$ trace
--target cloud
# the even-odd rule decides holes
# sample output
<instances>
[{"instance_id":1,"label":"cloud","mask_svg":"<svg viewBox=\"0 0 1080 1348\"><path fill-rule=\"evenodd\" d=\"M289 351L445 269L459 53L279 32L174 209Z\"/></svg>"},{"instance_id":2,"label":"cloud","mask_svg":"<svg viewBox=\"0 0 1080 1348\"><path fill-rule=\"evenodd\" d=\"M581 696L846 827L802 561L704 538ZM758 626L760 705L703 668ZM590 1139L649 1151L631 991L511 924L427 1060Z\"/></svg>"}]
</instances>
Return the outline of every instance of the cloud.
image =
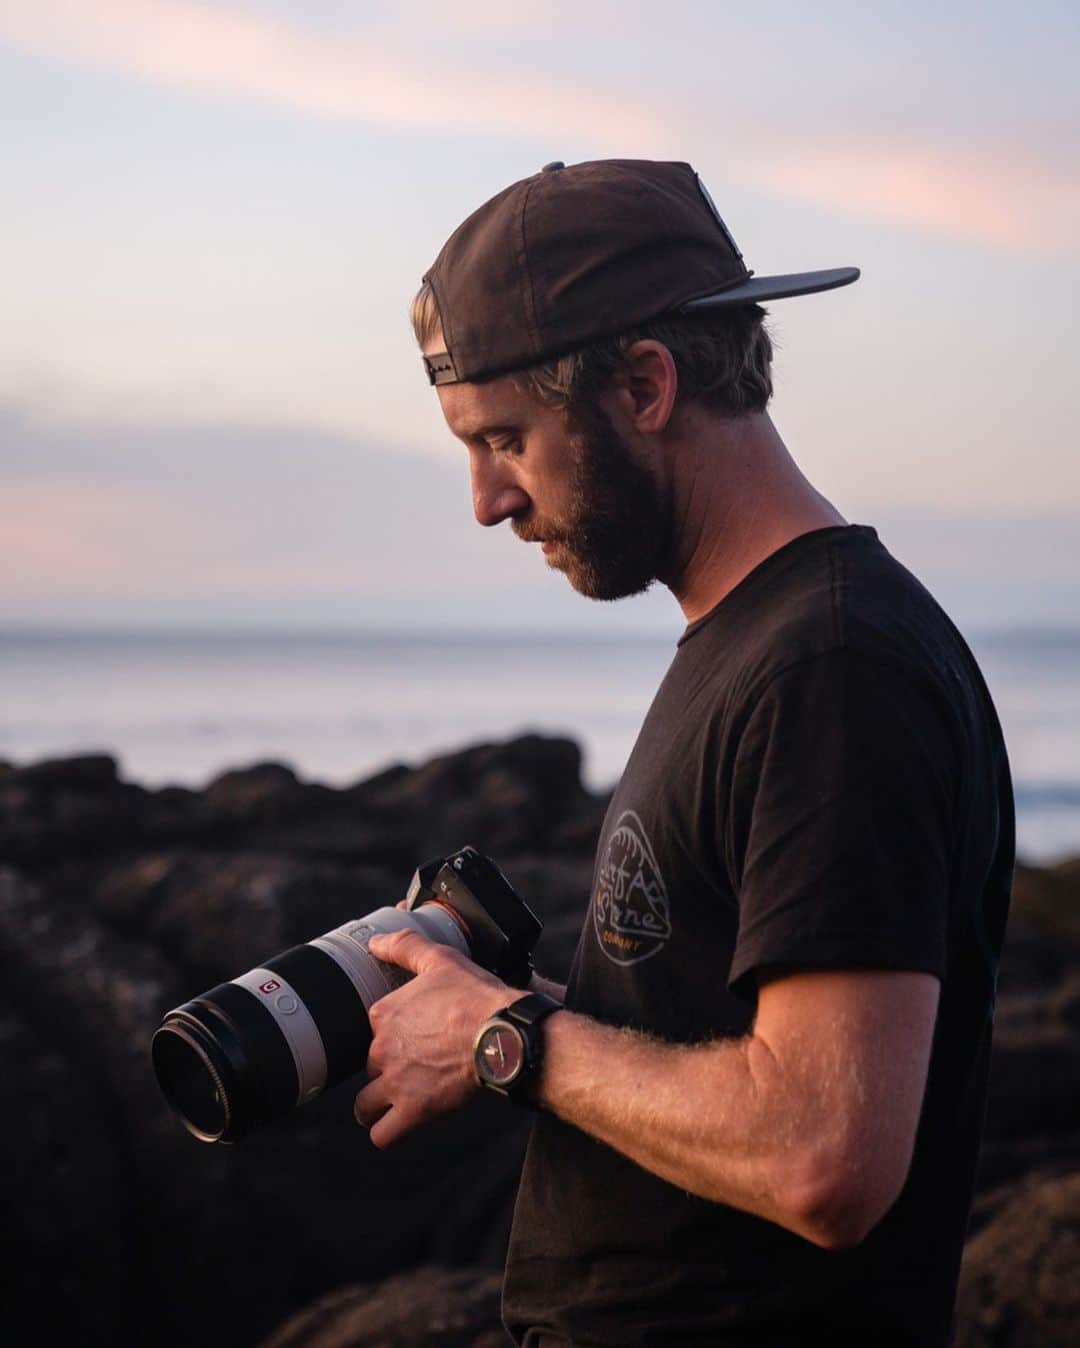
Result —
<instances>
[{"instance_id":1,"label":"cloud","mask_svg":"<svg viewBox=\"0 0 1080 1348\"><path fill-rule=\"evenodd\" d=\"M810 100L801 119L758 105L748 118L744 101L721 81L706 89L673 88L661 77L625 88L577 73L560 77L531 68L529 57L540 33L550 36L554 21L545 9L472 0L451 20L439 13L424 35L457 39L485 56L466 63L450 40L440 56L409 41L422 16L366 10L359 26L334 32L252 10L191 0L39 0L0 9L0 39L39 55L126 73L161 86L290 108L307 116L445 133L535 137L548 143L561 138L606 154L615 146L662 156L694 146L716 160L716 141L701 128L739 127L722 149L727 180L793 200L999 248L1048 256L1080 257L1080 183L1076 176L1077 127L1016 126L1009 136L991 119L978 139L959 138L952 127L913 117L895 132L872 130L875 109L867 106L860 133L836 127L821 101ZM600 23L591 23L597 67L619 68L597 29L625 36L605 4Z\"/></svg>"},{"instance_id":2,"label":"cloud","mask_svg":"<svg viewBox=\"0 0 1080 1348\"><path fill-rule=\"evenodd\" d=\"M462 589L502 591L546 577L538 549L524 545L506 529L481 530L472 518L464 459L441 461L376 450L348 437L253 426L244 431L222 425L48 426L16 413L4 428L4 408L0 405L0 493L6 522L0 533L0 614L26 614L41 600L69 602L77 613L79 595L94 601L197 594L210 601L216 593L384 595L421 591L452 596Z\"/></svg>"},{"instance_id":3,"label":"cloud","mask_svg":"<svg viewBox=\"0 0 1080 1348\"><path fill-rule=\"evenodd\" d=\"M1080 255L1080 178L1061 167L1076 162L1076 150L1054 163L1018 144L1000 149L968 144L927 144L917 139L894 136L841 137L824 144L772 144L767 153L745 167L747 178L774 194L915 227L940 235L1044 255Z\"/></svg>"},{"instance_id":4,"label":"cloud","mask_svg":"<svg viewBox=\"0 0 1080 1348\"><path fill-rule=\"evenodd\" d=\"M437 20L440 31L465 35L471 40L489 44L504 43L508 38L542 41L556 36L559 41L565 40L565 16L561 19L550 0L517 0L511 4L503 0L456 0L453 5L441 7ZM588 5L573 5L573 25L575 41L580 42L583 36L609 38L614 32L625 32L628 26L640 28L642 16L628 0L588 0ZM420 25L427 26L432 22L431 0L384 0L381 4L365 7L365 18L374 14L374 21L385 31L395 30L411 39Z\"/></svg>"},{"instance_id":5,"label":"cloud","mask_svg":"<svg viewBox=\"0 0 1080 1348\"><path fill-rule=\"evenodd\" d=\"M572 595L562 578L547 571L535 547L521 544L506 527L481 530L472 519L464 456L435 460L376 449L355 438L254 426L241 431L229 424L51 427L0 404L0 491L6 523L0 533L0 619L30 619L42 612L90 621L110 607L139 602L153 618L156 603L191 603L193 616L221 614L222 596L248 596L254 613L288 596L300 607L318 595L339 618L360 600L408 600L428 622L452 602L456 618L482 625L498 614L539 611L564 624L596 622L596 611ZM1080 592L1080 535L1066 503L1026 511L1018 504L991 509L963 500L953 508L891 507L880 493L871 493L849 517L879 525L884 541L962 613L983 621L1022 617L1044 621L1074 612ZM620 607L616 621L636 622L639 610ZM655 610L665 616L671 603L659 598Z\"/></svg>"},{"instance_id":6,"label":"cloud","mask_svg":"<svg viewBox=\"0 0 1080 1348\"><path fill-rule=\"evenodd\" d=\"M622 97L578 84L497 69L461 70L403 56L373 39L349 34L325 34L296 23L191 0L39 0L32 6L0 10L0 37L39 54L129 73L154 83L199 92L247 98L327 118L366 121L408 128L490 132L495 128L546 137L579 132L583 126L600 139L627 135L647 145L655 141L655 123Z\"/></svg>"}]
</instances>

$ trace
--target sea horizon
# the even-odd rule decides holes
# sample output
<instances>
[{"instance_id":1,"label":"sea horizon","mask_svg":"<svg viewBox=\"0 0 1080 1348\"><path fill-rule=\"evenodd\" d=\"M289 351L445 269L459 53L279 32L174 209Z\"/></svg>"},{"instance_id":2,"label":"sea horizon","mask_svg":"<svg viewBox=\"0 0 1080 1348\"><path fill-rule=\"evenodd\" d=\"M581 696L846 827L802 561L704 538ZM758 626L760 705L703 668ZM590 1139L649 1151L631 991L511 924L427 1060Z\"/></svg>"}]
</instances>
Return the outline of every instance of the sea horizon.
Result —
<instances>
[{"instance_id":1,"label":"sea horizon","mask_svg":"<svg viewBox=\"0 0 1080 1348\"><path fill-rule=\"evenodd\" d=\"M173 785L202 787L220 773L265 761L284 762L303 778L341 787L363 779L392 763L418 764L433 756L530 732L568 736L582 746L584 782L595 791L613 787L681 631L630 630L607 626L593 632L451 626L222 624L0 624L0 759L20 764L96 751L117 757L123 776L152 788ZM1004 727L1017 796L1018 850L1024 859L1048 863L1080 852L1080 626L1017 624L975 628L965 634L987 678Z\"/></svg>"}]
</instances>

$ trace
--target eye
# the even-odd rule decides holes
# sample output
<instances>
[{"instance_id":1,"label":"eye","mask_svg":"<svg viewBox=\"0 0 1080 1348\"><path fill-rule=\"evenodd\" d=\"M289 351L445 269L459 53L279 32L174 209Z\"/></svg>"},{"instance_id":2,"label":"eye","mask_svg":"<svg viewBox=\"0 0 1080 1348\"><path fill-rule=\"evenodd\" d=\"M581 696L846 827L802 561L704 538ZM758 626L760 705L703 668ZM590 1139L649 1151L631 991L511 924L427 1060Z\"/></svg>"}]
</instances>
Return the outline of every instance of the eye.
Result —
<instances>
[{"instance_id":1,"label":"eye","mask_svg":"<svg viewBox=\"0 0 1080 1348\"><path fill-rule=\"evenodd\" d=\"M521 441L516 436L504 436L489 441L489 447L493 453L504 455L514 455L521 454L524 448Z\"/></svg>"}]
</instances>

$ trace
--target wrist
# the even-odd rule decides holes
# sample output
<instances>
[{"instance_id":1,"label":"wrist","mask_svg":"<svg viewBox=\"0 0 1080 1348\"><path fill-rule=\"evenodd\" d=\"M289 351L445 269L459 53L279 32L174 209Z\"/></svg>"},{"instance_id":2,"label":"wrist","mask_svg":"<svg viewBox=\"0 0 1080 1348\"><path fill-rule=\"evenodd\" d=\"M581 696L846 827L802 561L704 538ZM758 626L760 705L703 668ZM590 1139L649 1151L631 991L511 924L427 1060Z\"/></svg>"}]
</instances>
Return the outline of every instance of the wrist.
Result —
<instances>
[{"instance_id":1,"label":"wrist","mask_svg":"<svg viewBox=\"0 0 1080 1348\"><path fill-rule=\"evenodd\" d=\"M562 1010L561 1002L542 993L530 992L514 1000L486 1020L479 1029L473 1047L473 1067L475 1078L480 1086L506 1096L516 1103L532 1104L543 1063L545 1028L550 1018Z\"/></svg>"}]
</instances>

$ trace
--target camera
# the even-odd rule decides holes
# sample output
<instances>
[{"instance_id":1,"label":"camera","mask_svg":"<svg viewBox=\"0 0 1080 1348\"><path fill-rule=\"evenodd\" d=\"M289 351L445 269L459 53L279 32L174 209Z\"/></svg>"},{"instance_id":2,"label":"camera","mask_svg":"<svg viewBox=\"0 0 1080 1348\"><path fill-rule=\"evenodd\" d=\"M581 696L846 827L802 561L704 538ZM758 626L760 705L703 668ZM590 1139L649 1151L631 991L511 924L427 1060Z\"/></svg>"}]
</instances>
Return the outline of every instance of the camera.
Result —
<instances>
[{"instance_id":1,"label":"camera","mask_svg":"<svg viewBox=\"0 0 1080 1348\"><path fill-rule=\"evenodd\" d=\"M372 1037L368 1013L372 1003L413 977L409 972L375 959L367 947L372 936L408 929L457 950L513 986L526 987L532 971L532 952L543 926L491 860L469 846L417 868L402 907L383 907L283 953L169 1012L152 1038L151 1057L161 1092L191 1134L204 1142L234 1142L257 1128L283 1116L364 1068Z\"/></svg>"}]
</instances>

